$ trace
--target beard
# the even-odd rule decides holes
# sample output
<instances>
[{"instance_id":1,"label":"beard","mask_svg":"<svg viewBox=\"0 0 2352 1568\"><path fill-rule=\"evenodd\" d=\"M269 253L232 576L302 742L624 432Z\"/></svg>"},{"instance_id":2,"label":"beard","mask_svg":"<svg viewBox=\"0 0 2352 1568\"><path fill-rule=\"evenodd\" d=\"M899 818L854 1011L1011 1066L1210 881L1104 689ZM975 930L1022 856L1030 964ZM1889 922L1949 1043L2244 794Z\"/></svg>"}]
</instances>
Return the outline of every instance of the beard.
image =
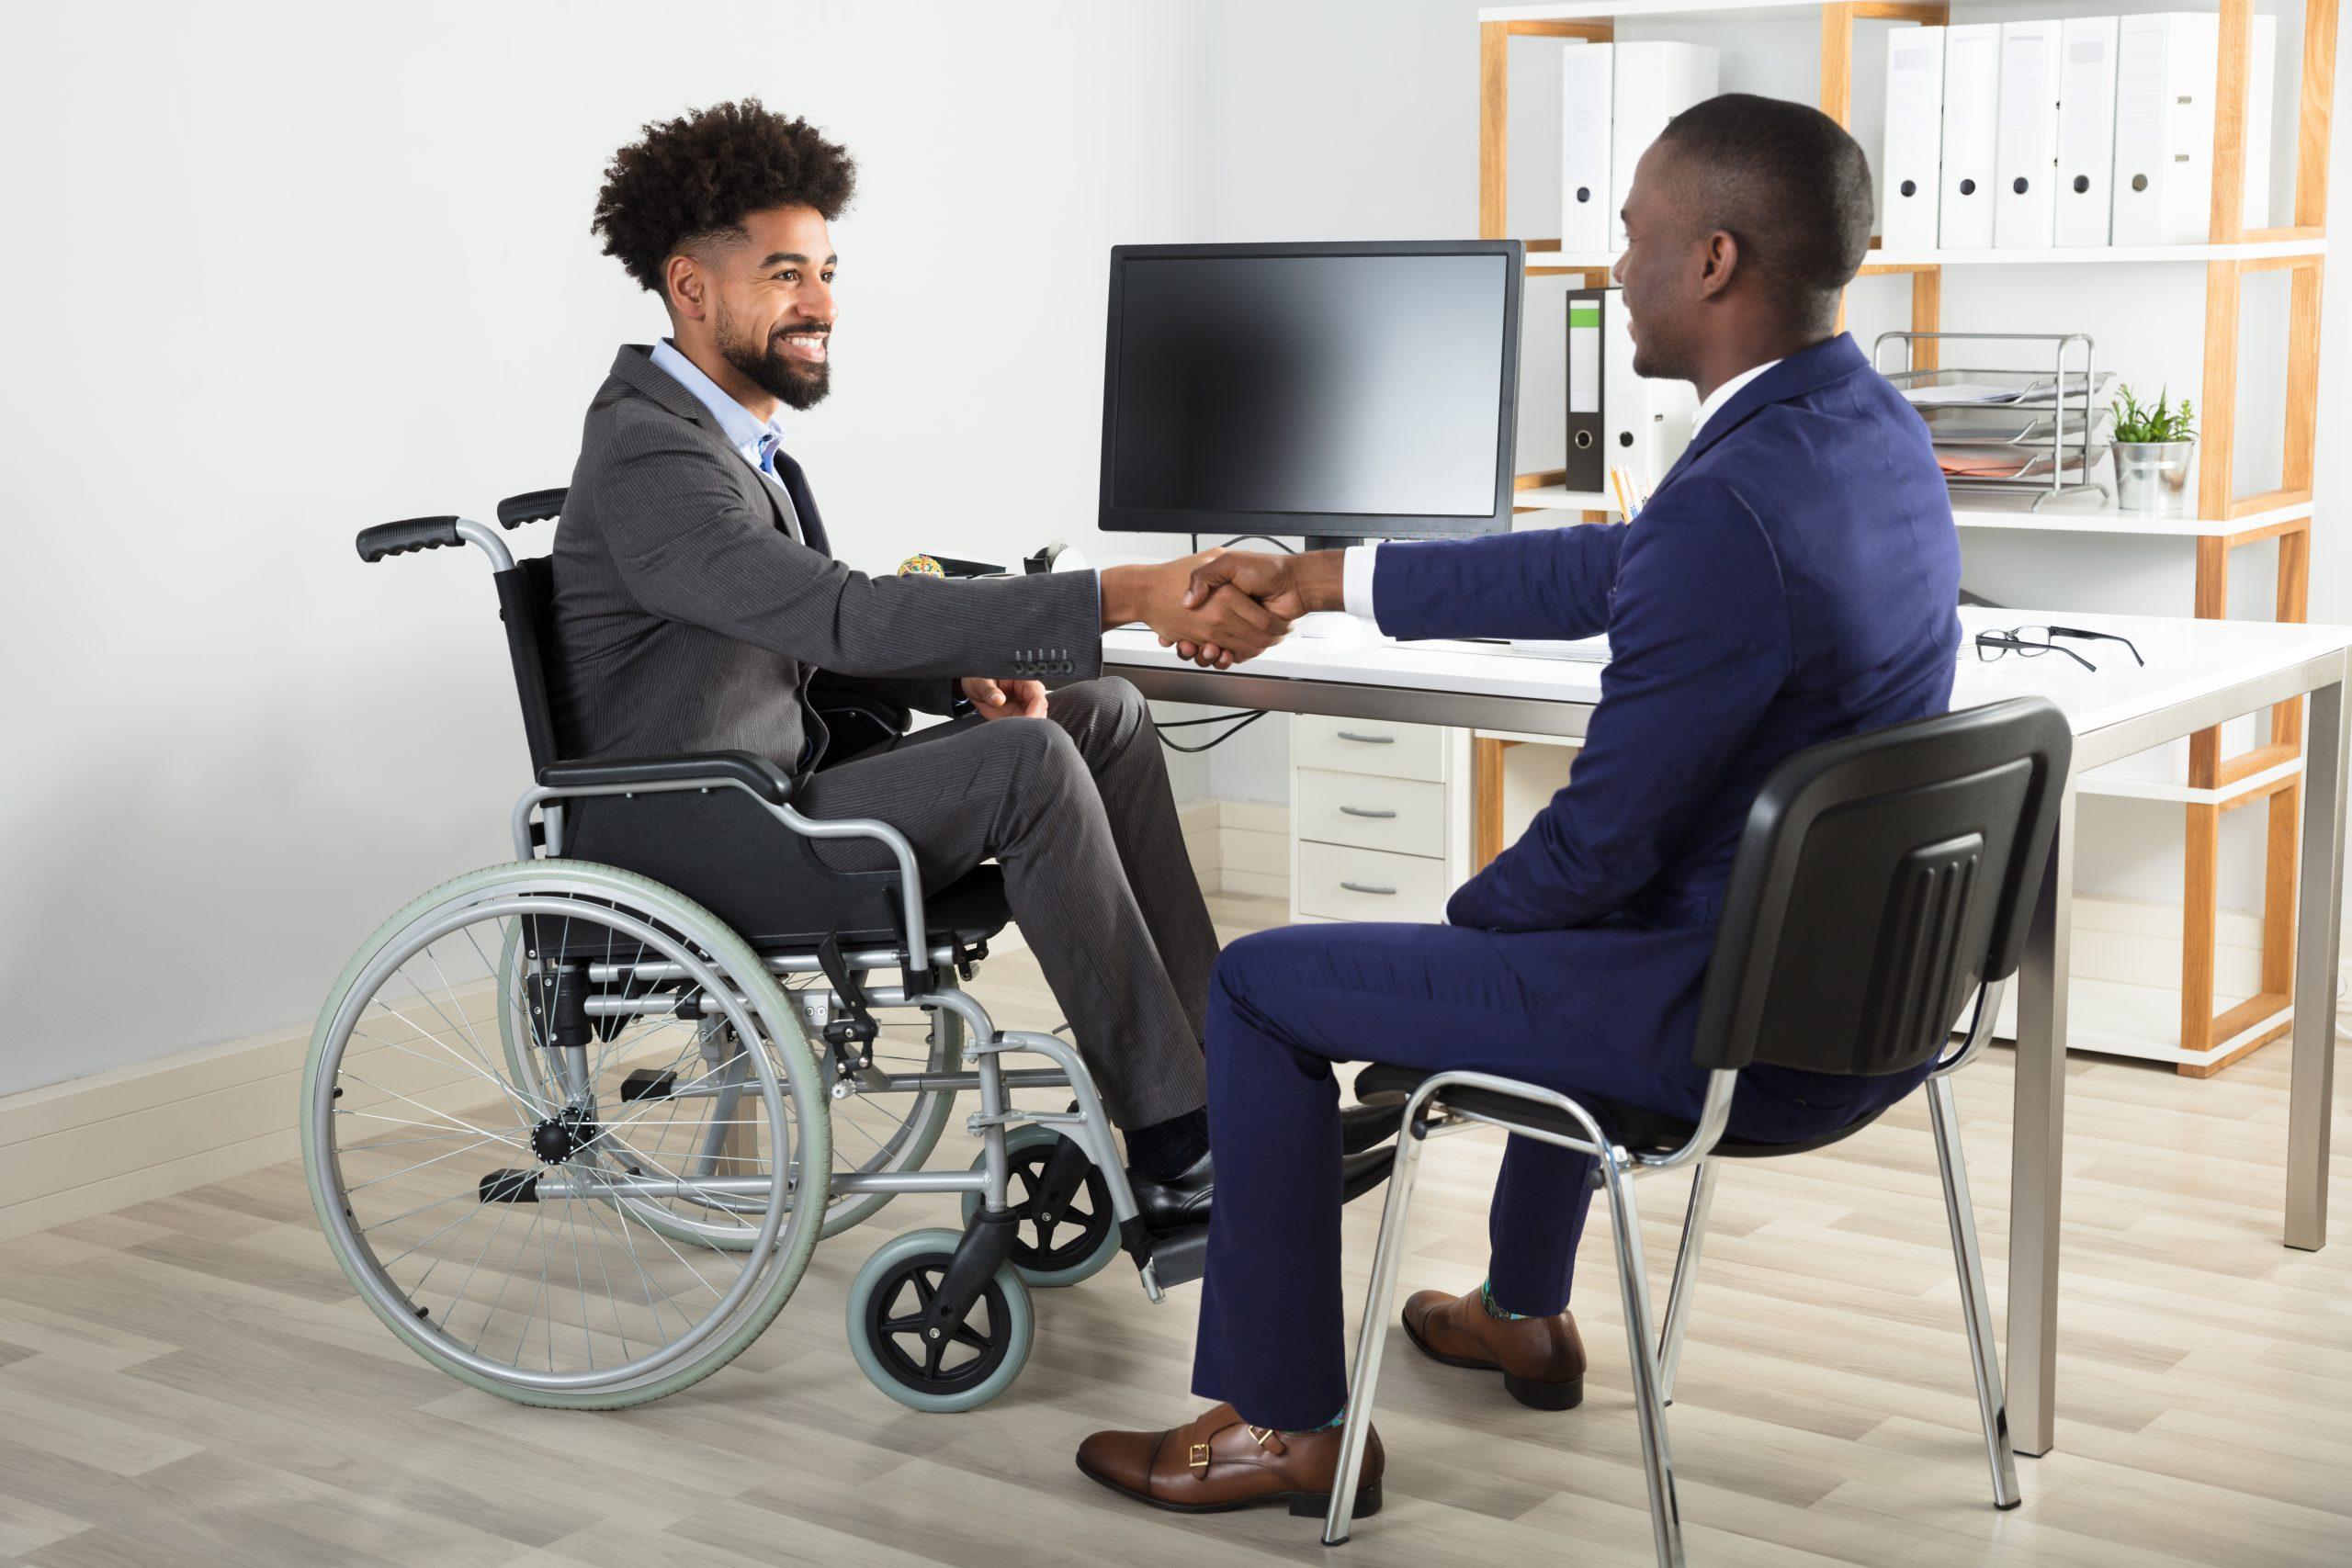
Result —
<instances>
[{"instance_id":1,"label":"beard","mask_svg":"<svg viewBox=\"0 0 2352 1568\"><path fill-rule=\"evenodd\" d=\"M782 344L786 332L780 329L763 341L738 330L735 322L722 310L716 321L716 347L729 364L752 382L794 411L806 411L822 400L830 391L829 363L809 364L794 359ZM824 333L830 350L830 333Z\"/></svg>"}]
</instances>

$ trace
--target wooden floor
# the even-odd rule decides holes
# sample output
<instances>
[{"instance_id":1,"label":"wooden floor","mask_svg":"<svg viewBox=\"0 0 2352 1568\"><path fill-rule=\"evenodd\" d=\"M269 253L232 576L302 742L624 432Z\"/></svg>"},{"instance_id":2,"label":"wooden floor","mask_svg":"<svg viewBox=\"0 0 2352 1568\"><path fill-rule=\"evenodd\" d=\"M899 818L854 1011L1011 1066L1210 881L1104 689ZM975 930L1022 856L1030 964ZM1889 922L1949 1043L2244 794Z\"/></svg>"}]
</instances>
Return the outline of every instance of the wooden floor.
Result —
<instances>
[{"instance_id":1,"label":"wooden floor","mask_svg":"<svg viewBox=\"0 0 2352 1568\"><path fill-rule=\"evenodd\" d=\"M956 1417L910 1414L867 1385L845 1348L842 1303L856 1267L887 1234L953 1220L945 1201L901 1199L867 1225L822 1245L795 1298L763 1339L720 1374L663 1403L618 1415L569 1415L522 1408L459 1386L402 1349L352 1295L320 1237L295 1164L0 1245L0 1564L95 1565L340 1563L656 1565L775 1562L1003 1564L1320 1562L1316 1526L1272 1510L1191 1520L1133 1507L1080 1476L1071 1451L1096 1427L1172 1425L1196 1406L1185 1392L1197 1289L1150 1308L1123 1261L1075 1290L1038 1293L1038 1344L1020 1383L986 1410ZM1672 1420L1693 1563L2292 1563L2352 1561L2352 1177L2335 1182L2336 1246L2307 1256L2278 1245L2288 1058L2282 1046L2203 1083L2141 1065L2084 1057L2072 1066L2057 1452L2020 1462L2025 1506L2007 1515L1991 1509L1922 1100L1834 1150L1725 1173ZM1395 1338L1378 1419L1391 1456L1385 1507L1334 1561L1342 1565L1647 1562L1650 1544L1604 1219L1597 1212L1577 1298L1593 1367L1582 1408L1550 1416L1509 1404L1491 1380L1428 1364ZM1471 1287L1483 1271L1483 1206L1499 1141L1470 1134L1430 1145L1402 1287ZM1958 1085L1996 1304L2005 1259L2009 1063L1996 1051ZM993 959L976 988L1004 1024L1057 1021L1025 953ZM1685 1182L1646 1184L1645 1245L1660 1288ZM1368 1265L1377 1200L1349 1213L1351 1295ZM1278 905L1229 897L1216 906L1227 935L1282 919ZM933 1163L967 1161L972 1145L953 1132Z\"/></svg>"}]
</instances>

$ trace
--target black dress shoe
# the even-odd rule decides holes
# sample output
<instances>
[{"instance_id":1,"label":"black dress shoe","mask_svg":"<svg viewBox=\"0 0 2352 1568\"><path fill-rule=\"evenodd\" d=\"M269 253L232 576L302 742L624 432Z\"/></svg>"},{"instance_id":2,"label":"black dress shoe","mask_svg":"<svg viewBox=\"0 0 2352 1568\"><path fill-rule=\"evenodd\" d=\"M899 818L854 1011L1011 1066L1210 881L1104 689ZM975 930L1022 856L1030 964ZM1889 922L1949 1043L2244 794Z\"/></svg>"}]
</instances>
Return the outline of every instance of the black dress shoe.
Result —
<instances>
[{"instance_id":1,"label":"black dress shoe","mask_svg":"<svg viewBox=\"0 0 2352 1568\"><path fill-rule=\"evenodd\" d=\"M1208 1223L1214 1187L1213 1156L1205 1152L1177 1176L1164 1179L1154 1179L1130 1168L1126 1175L1140 1214L1148 1232L1161 1233Z\"/></svg>"},{"instance_id":2,"label":"black dress shoe","mask_svg":"<svg viewBox=\"0 0 2352 1568\"><path fill-rule=\"evenodd\" d=\"M1382 1105L1362 1104L1341 1108L1342 1155L1354 1155L1377 1146L1396 1134L1402 1122L1403 1105L1401 1100L1396 1103Z\"/></svg>"}]
</instances>

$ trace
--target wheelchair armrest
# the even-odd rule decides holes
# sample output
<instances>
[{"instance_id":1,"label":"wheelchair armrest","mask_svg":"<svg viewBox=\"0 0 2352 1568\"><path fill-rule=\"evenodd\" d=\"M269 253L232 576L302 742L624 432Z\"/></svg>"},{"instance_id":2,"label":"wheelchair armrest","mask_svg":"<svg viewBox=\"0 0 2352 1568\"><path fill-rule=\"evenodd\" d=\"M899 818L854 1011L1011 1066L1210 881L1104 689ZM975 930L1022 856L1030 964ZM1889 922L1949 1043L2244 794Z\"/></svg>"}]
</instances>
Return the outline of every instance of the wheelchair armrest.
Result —
<instances>
[{"instance_id":1,"label":"wheelchair armrest","mask_svg":"<svg viewBox=\"0 0 2352 1568\"><path fill-rule=\"evenodd\" d=\"M775 806L788 801L794 785L791 777L767 758L741 750L661 756L555 762L540 769L537 777L541 786L560 790L624 786L646 786L705 780L742 784L762 800Z\"/></svg>"}]
</instances>

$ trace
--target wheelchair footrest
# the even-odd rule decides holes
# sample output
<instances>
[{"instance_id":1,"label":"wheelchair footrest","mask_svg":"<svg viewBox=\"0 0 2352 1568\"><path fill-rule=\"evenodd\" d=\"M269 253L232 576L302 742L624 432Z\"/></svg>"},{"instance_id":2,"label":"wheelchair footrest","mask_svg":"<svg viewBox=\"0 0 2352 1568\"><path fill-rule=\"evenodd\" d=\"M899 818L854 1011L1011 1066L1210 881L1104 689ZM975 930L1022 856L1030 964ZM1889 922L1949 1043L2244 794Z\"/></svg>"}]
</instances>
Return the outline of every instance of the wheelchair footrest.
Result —
<instances>
[{"instance_id":1,"label":"wheelchair footrest","mask_svg":"<svg viewBox=\"0 0 2352 1568\"><path fill-rule=\"evenodd\" d=\"M540 1173L535 1170L501 1169L491 1172L481 1178L479 1186L479 1201L483 1202L537 1203L537 1186Z\"/></svg>"},{"instance_id":2,"label":"wheelchair footrest","mask_svg":"<svg viewBox=\"0 0 2352 1568\"><path fill-rule=\"evenodd\" d=\"M1342 1157L1342 1203L1351 1202L1385 1183L1392 1170L1396 1151L1394 1145L1385 1145Z\"/></svg>"},{"instance_id":3,"label":"wheelchair footrest","mask_svg":"<svg viewBox=\"0 0 2352 1568\"><path fill-rule=\"evenodd\" d=\"M1204 1224L1159 1234L1151 1237L1150 1251L1154 1280L1162 1290L1198 1280L1204 1272L1209 1227Z\"/></svg>"},{"instance_id":4,"label":"wheelchair footrest","mask_svg":"<svg viewBox=\"0 0 2352 1568\"><path fill-rule=\"evenodd\" d=\"M625 1102L670 1098L676 1086L675 1070L643 1068L637 1068L626 1075L620 1087L620 1099Z\"/></svg>"}]
</instances>

